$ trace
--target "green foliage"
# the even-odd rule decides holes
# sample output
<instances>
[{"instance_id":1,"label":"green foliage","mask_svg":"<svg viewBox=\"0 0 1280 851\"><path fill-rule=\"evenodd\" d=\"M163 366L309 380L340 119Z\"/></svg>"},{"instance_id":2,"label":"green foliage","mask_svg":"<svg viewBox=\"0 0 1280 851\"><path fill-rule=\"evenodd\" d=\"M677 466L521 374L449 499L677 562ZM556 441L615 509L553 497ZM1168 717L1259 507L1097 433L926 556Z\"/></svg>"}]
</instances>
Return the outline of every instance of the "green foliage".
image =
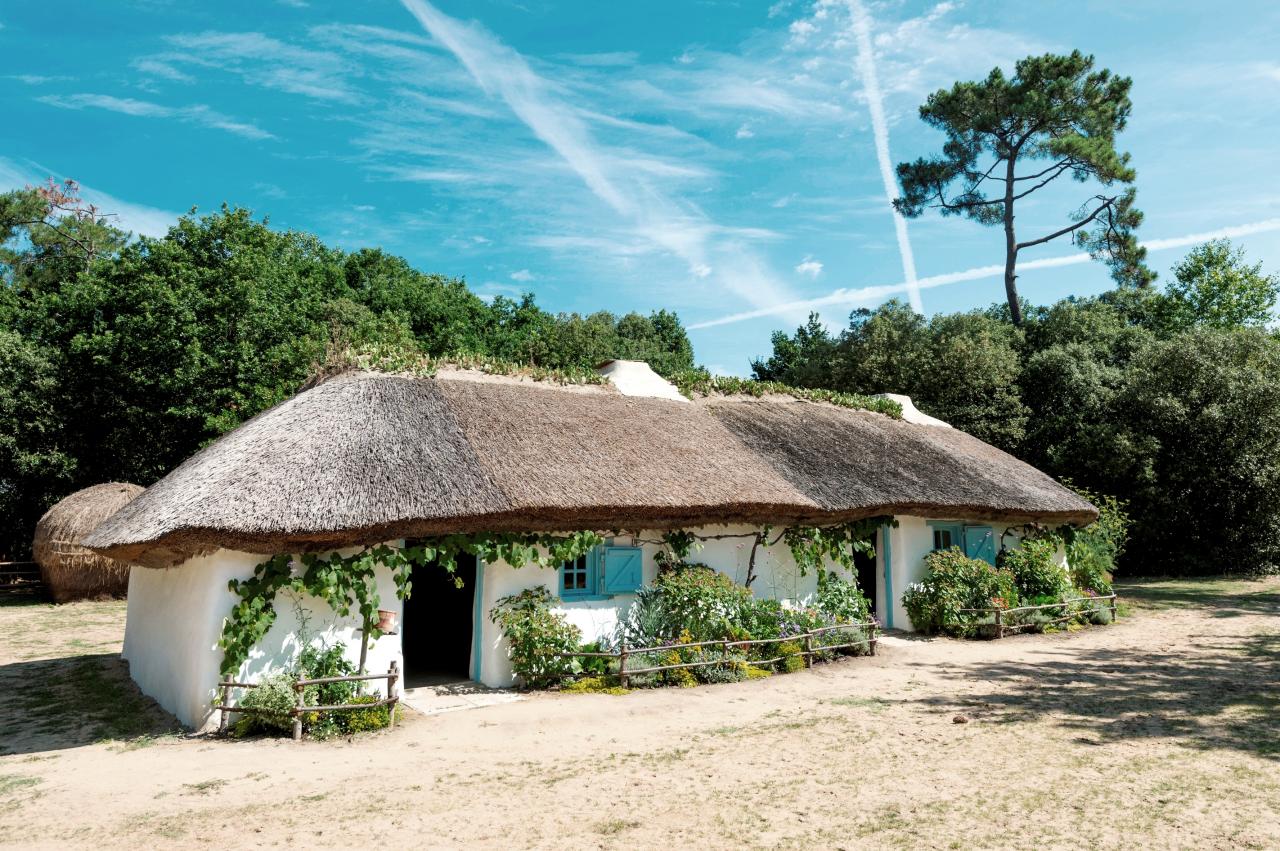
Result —
<instances>
[{"instance_id":1,"label":"green foliage","mask_svg":"<svg viewBox=\"0 0 1280 851\"><path fill-rule=\"evenodd\" d=\"M305 636L300 636L305 646L297 662L296 671L298 679L316 679L332 677L350 676L357 673L356 667L346 658L344 646L339 645L329 646L317 645L306 641ZM348 704L356 701L358 684L354 682L335 682L304 687L304 699L307 705L315 706ZM349 731L351 716L348 712L311 712L304 716L304 725L314 738L323 739Z\"/></svg>"},{"instance_id":2,"label":"green foliage","mask_svg":"<svg viewBox=\"0 0 1280 851\"><path fill-rule=\"evenodd\" d=\"M914 627L925 633L944 632L957 635L970 634L973 625L982 619L980 615L962 611L968 609L1008 608L1018 604L1018 594L1013 575L1006 570L997 569L985 561L966 557L958 547L930 552L925 559L927 571L923 580L909 586L903 596L903 603Z\"/></svg>"},{"instance_id":3,"label":"green foliage","mask_svg":"<svg viewBox=\"0 0 1280 851\"><path fill-rule=\"evenodd\" d=\"M621 687L617 677L599 676L586 676L574 680L564 685L561 690L568 693L620 695L629 693L630 689Z\"/></svg>"},{"instance_id":4,"label":"green foliage","mask_svg":"<svg viewBox=\"0 0 1280 851\"><path fill-rule=\"evenodd\" d=\"M1280 567L1280 341L1261 331L1196 329L1150 345L1135 357L1118 392L1115 407L1119 451L1111 457L1113 475L1127 484L1108 491L1123 494L1135 519L1125 562L1136 572L1179 574L1276 572Z\"/></svg>"},{"instance_id":5,"label":"green foliage","mask_svg":"<svg viewBox=\"0 0 1280 851\"><path fill-rule=\"evenodd\" d=\"M149 485L206 443L296 391L311 373L346 362L433 369L440 362L559 381L596 381L595 364L612 357L645 359L662 375L693 368L692 348L677 316L664 310L649 314L551 314L537 306L532 296L484 302L458 280L418 272L401 259L373 249L344 253L303 232L275 230L246 210L227 207L208 215L182 216L164 237L131 240L62 185L0 193L0 557L26 554L35 522L49 505L77 488L117 479Z\"/></svg>"},{"instance_id":6,"label":"green foliage","mask_svg":"<svg viewBox=\"0 0 1280 851\"><path fill-rule=\"evenodd\" d=\"M704 369L686 371L670 377L685 397L717 395L745 395L760 397L769 394L787 395L803 400L830 404L853 409L873 411L897 418L901 418L901 406L892 400L854 393L790 386L771 381L745 379L729 376L713 376Z\"/></svg>"},{"instance_id":7,"label":"green foliage","mask_svg":"<svg viewBox=\"0 0 1280 851\"><path fill-rule=\"evenodd\" d=\"M856 583L845 580L832 572L819 573L817 591L814 601L815 608L836 623L864 623L872 620L871 607L870 602Z\"/></svg>"},{"instance_id":8,"label":"green foliage","mask_svg":"<svg viewBox=\"0 0 1280 851\"><path fill-rule=\"evenodd\" d=\"M578 659L556 657L551 654L575 652L581 645L581 631L562 616L551 611L552 605L558 602L544 586L535 586L517 594L501 598L490 612L490 618L502 631L509 644L509 654L514 672L524 687L539 688L555 685L582 669Z\"/></svg>"},{"instance_id":9,"label":"green foliage","mask_svg":"<svg viewBox=\"0 0 1280 851\"><path fill-rule=\"evenodd\" d=\"M1168 320L1173 328L1180 330L1201 326L1223 329L1237 327L1264 327L1272 321L1280 290L1280 275L1263 275L1261 261L1250 265L1245 261L1243 248L1233 247L1228 240L1213 240L1193 249L1174 269L1174 280L1165 287Z\"/></svg>"},{"instance_id":10,"label":"green foliage","mask_svg":"<svg viewBox=\"0 0 1280 851\"><path fill-rule=\"evenodd\" d=\"M939 315L927 321L901 302L891 300L873 310L857 309L850 316L849 325L832 344L809 350L814 335L803 326L790 338L778 331L774 336L774 355L765 361L754 361L752 367L757 379L792 384L813 383L809 385L839 393L903 393L910 396L918 408L1005 449L1015 448L1025 433L1029 413L1018 392L1020 332L1005 322L981 312Z\"/></svg>"},{"instance_id":11,"label":"green foliage","mask_svg":"<svg viewBox=\"0 0 1280 851\"><path fill-rule=\"evenodd\" d=\"M981 82L960 82L930 95L919 111L923 121L947 135L941 155L899 164L897 171L903 193L894 206L903 216L914 217L935 208L943 215L961 215L987 226L1003 225L1008 236L1006 289L1013 323L1022 324L1013 271L1019 251L1068 235L1096 257L1105 259L1117 281L1142 286L1155 277L1144 265L1145 251L1133 235L1143 216L1134 206L1134 190L1092 196L1071 216L1073 223L1017 243L1014 233L1016 203L1064 176L1103 187L1134 182L1136 175L1126 154L1116 149L1116 135L1125 128L1132 105L1129 98L1131 80L1094 69L1094 59L1075 50L1069 55L1030 56L1017 62L1012 78L996 67Z\"/></svg>"},{"instance_id":12,"label":"green foliage","mask_svg":"<svg viewBox=\"0 0 1280 851\"><path fill-rule=\"evenodd\" d=\"M813 570L821 576L826 572L824 566L829 558L851 572L854 568L854 553L874 553L874 539L879 528L886 524L897 525L897 521L886 515L825 527L791 526L784 530L783 541L787 544L802 576Z\"/></svg>"},{"instance_id":13,"label":"green foliage","mask_svg":"<svg viewBox=\"0 0 1280 851\"><path fill-rule=\"evenodd\" d=\"M1248 327L1265 318L1273 279L1223 244L1193 250L1170 292L1124 288L1088 298L1069 298L1044 307L1027 306L1024 328L1011 327L1005 307L924 319L900 303L887 303L871 311L854 311L848 328L831 343L807 328L774 343L774 356L753 364L757 377L784 382L814 381L825 389L904 392L923 410L988 441L1055 476L1070 479L1094 494L1113 494L1129 521L1132 544L1120 550L1086 532L1070 560L1089 575L1075 574L1080 587L1105 588L1108 573L1192 574L1279 570L1280 456L1276 442L1279 335ZM1201 307L1204 321L1182 328ZM1229 328L1202 326L1238 322Z\"/></svg>"},{"instance_id":14,"label":"green foliage","mask_svg":"<svg viewBox=\"0 0 1280 851\"><path fill-rule=\"evenodd\" d=\"M299 678L294 674L285 672L270 675L261 679L255 688L247 689L238 706L254 711L242 713L236 724L235 733L242 736L255 732L291 733L293 726L293 711L296 706L296 694L294 685Z\"/></svg>"},{"instance_id":15,"label":"green foliage","mask_svg":"<svg viewBox=\"0 0 1280 851\"><path fill-rule=\"evenodd\" d=\"M782 658L778 664L780 672L787 673L793 673L803 669L805 665L803 654L804 649L802 645L797 642L783 642L778 645L777 652Z\"/></svg>"},{"instance_id":16,"label":"green foliage","mask_svg":"<svg viewBox=\"0 0 1280 851\"><path fill-rule=\"evenodd\" d=\"M664 634L650 637L657 638L670 638L678 636L684 631L691 636L690 641L718 640L730 637L733 625L743 622L743 612L750 607L753 600L750 590L736 583L726 575L703 565L690 565L685 567L661 573L655 580L653 592L660 601L666 620Z\"/></svg>"},{"instance_id":17,"label":"green foliage","mask_svg":"<svg viewBox=\"0 0 1280 851\"><path fill-rule=\"evenodd\" d=\"M340 718L343 732L350 734L373 731L388 727L391 720L391 707L383 704L365 708L349 710L339 713L332 713ZM373 704L378 702L382 696L376 693L371 695L363 695L355 696L350 699L350 704ZM400 708L396 705L396 712Z\"/></svg>"},{"instance_id":18,"label":"green foliage","mask_svg":"<svg viewBox=\"0 0 1280 851\"><path fill-rule=\"evenodd\" d=\"M1042 597L1056 599L1068 593L1072 586L1067 570L1056 561L1056 550L1059 542L1055 536L1036 538L1023 538L1018 548L1002 550L998 559L999 569L1011 573L1020 597L1025 600Z\"/></svg>"},{"instance_id":19,"label":"green foliage","mask_svg":"<svg viewBox=\"0 0 1280 851\"><path fill-rule=\"evenodd\" d=\"M400 548L379 544L346 556L333 552L327 555L305 554L298 559L288 554L276 555L259 564L251 578L229 581L228 588L239 597L224 623L219 645L225 651L220 673L232 677L276 621L275 597L286 588L297 595L306 594L324 601L340 617L349 617L353 609L359 614L363 633L375 641L380 600L374 569L381 564L390 570L400 600L412 593L411 573L414 566L430 566L455 575L457 555L467 553L487 562L503 560L516 569L530 563L543 567L554 567L577 558L604 541L597 532L585 531L563 535L523 533L489 533L459 534L420 539L415 546Z\"/></svg>"},{"instance_id":20,"label":"green foliage","mask_svg":"<svg viewBox=\"0 0 1280 851\"><path fill-rule=\"evenodd\" d=\"M1116 561L1124 551L1131 522L1124 503L1114 497L1097 494L1082 488L1076 488L1077 492L1094 504L1099 510L1099 519L1092 524L1071 533L1067 546L1067 554L1073 585L1079 589L1105 595L1112 593L1112 582Z\"/></svg>"}]
</instances>

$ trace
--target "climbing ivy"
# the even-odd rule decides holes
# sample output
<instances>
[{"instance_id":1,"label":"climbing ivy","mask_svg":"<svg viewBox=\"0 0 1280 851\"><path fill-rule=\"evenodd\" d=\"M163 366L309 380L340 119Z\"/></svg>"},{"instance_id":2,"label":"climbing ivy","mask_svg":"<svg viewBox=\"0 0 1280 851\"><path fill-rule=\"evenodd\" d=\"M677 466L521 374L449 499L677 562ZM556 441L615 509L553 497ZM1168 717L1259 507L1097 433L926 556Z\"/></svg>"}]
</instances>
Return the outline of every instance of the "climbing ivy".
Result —
<instances>
[{"instance_id":1,"label":"climbing ivy","mask_svg":"<svg viewBox=\"0 0 1280 851\"><path fill-rule=\"evenodd\" d=\"M868 518L837 525L822 527L793 526L786 529L782 537L789 548L802 576L813 570L821 576L825 573L824 562L828 558L850 571L854 570L854 553L874 553L874 534L883 525L888 524L896 526L898 521L886 516Z\"/></svg>"},{"instance_id":2,"label":"climbing ivy","mask_svg":"<svg viewBox=\"0 0 1280 851\"><path fill-rule=\"evenodd\" d=\"M233 676L276 621L275 597L285 590L322 599L340 617L349 617L354 609L360 617L363 634L375 640L380 601L374 570L380 564L389 568L395 581L397 597L402 600L410 596L412 587L410 576L414 567L433 565L455 575L458 554L471 554L485 562L505 561L516 569L530 563L549 568L580 557L604 541L600 533L585 531L564 535L513 533L454 534L419 540L409 547L394 547L384 544L363 548L352 555L331 554L276 555L257 565L252 577L228 582L229 590L238 597L223 625L219 644L224 654L220 672L225 676Z\"/></svg>"},{"instance_id":3,"label":"climbing ivy","mask_svg":"<svg viewBox=\"0 0 1280 851\"><path fill-rule=\"evenodd\" d=\"M341 618L358 613L363 634L375 641L380 599L374 570L379 564L388 567L395 582L397 597L403 601L412 593L412 569L429 565L455 575L459 555L470 554L487 563L503 561L516 568L529 564L551 568L580 557L605 540L597 531L582 531L570 534L496 533L453 534L417 540L412 546L400 547L378 544L345 556L338 553L273 556L258 565L250 578L229 581L228 588L239 598L226 618L219 644L224 653L221 674L233 677L276 620L275 597L284 590L323 600ZM673 565L685 562L696 542L731 537L753 537L752 569L756 548L785 541L802 575L812 570L823 576L827 558L851 571L855 552L872 552L875 532L881 525L898 523L890 517L875 517L826 527L790 526L774 541L768 541L769 529L745 535L729 534L702 536L686 530L671 530L662 535Z\"/></svg>"}]
</instances>

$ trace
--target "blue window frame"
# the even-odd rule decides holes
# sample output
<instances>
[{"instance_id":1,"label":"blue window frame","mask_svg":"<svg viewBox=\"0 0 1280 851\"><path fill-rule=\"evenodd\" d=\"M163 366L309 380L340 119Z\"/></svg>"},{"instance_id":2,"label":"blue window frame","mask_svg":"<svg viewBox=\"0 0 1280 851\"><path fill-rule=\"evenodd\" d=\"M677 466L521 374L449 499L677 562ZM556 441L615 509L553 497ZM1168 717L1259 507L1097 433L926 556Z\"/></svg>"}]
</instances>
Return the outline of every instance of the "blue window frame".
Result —
<instances>
[{"instance_id":1,"label":"blue window frame","mask_svg":"<svg viewBox=\"0 0 1280 851\"><path fill-rule=\"evenodd\" d=\"M635 592L643 583L643 551L640 547L603 546L595 548L572 562L564 562L560 569L560 598L569 600L578 599L604 598L617 594Z\"/></svg>"},{"instance_id":2,"label":"blue window frame","mask_svg":"<svg viewBox=\"0 0 1280 851\"><path fill-rule=\"evenodd\" d=\"M962 546L963 536L963 525L958 523L951 523L928 521L933 533L933 550L944 550L956 546Z\"/></svg>"},{"instance_id":3,"label":"blue window frame","mask_svg":"<svg viewBox=\"0 0 1280 851\"><path fill-rule=\"evenodd\" d=\"M560 571L560 597L567 599L596 596L598 592L597 572L598 556L598 549L594 549L574 560L563 564Z\"/></svg>"},{"instance_id":4,"label":"blue window frame","mask_svg":"<svg viewBox=\"0 0 1280 851\"><path fill-rule=\"evenodd\" d=\"M995 565L998 546L993 528L989 526L969 525L958 522L928 520L933 536L933 550L940 550L959 547L966 556L986 561L991 564Z\"/></svg>"}]
</instances>

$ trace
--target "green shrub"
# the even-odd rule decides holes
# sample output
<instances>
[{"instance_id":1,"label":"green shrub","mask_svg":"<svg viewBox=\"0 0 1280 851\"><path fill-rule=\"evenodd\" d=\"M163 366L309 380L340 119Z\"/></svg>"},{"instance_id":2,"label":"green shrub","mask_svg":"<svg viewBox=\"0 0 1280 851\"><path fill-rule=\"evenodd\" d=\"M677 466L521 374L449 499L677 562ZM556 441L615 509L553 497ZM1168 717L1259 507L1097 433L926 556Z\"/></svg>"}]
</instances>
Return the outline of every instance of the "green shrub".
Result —
<instances>
[{"instance_id":1,"label":"green shrub","mask_svg":"<svg viewBox=\"0 0 1280 851\"><path fill-rule=\"evenodd\" d=\"M750 590L737 584L729 577L704 565L690 564L662 571L653 585L639 589L630 608L619 624L617 639L633 647L654 646L674 640L686 631L691 637L690 641L720 640L735 637L735 630L750 620L755 603Z\"/></svg>"},{"instance_id":2,"label":"green shrub","mask_svg":"<svg viewBox=\"0 0 1280 851\"><path fill-rule=\"evenodd\" d=\"M956 547L929 553L925 558L927 570L924 580L909 586L903 596L903 603L915 628L926 633L968 634L973 626L982 616L961 611L965 609L1005 608L1015 605L1018 598L1013 576L1008 571L997 569L984 561L967 557Z\"/></svg>"},{"instance_id":3,"label":"green shrub","mask_svg":"<svg viewBox=\"0 0 1280 851\"><path fill-rule=\"evenodd\" d=\"M292 712L296 706L296 694L294 685L299 678L290 673L278 673L261 678L256 688L248 689L239 703L239 707L255 711L242 713L235 727L236 735L241 736L257 732L292 732L293 726Z\"/></svg>"},{"instance_id":4,"label":"green shrub","mask_svg":"<svg viewBox=\"0 0 1280 851\"><path fill-rule=\"evenodd\" d=\"M1094 493L1082 488L1074 488L1080 495L1089 500L1099 509L1099 517L1097 521L1072 533L1067 546L1067 555L1073 583L1078 588L1106 595L1113 592L1112 580L1117 560L1123 552L1127 540L1130 520L1125 503L1114 497Z\"/></svg>"},{"instance_id":5,"label":"green shrub","mask_svg":"<svg viewBox=\"0 0 1280 851\"><path fill-rule=\"evenodd\" d=\"M298 679L316 679L329 677L350 676L357 673L357 667L345 657L345 648L341 645L328 646L308 644L300 655L297 669ZM306 686L303 692L307 705L341 705L353 703L358 690L358 684L354 682L338 682ZM315 738L323 739L348 732L346 712L310 712L303 715L304 729Z\"/></svg>"},{"instance_id":6,"label":"green shrub","mask_svg":"<svg viewBox=\"0 0 1280 851\"><path fill-rule=\"evenodd\" d=\"M818 582L814 605L819 612L829 617L836 623L860 623L872 620L870 602L856 583L847 581L836 575L827 571L823 571L818 574Z\"/></svg>"},{"instance_id":7,"label":"green shrub","mask_svg":"<svg viewBox=\"0 0 1280 851\"><path fill-rule=\"evenodd\" d=\"M562 691L570 693L598 693L618 695L629 693L630 689L622 687L617 676L589 676L576 679L564 685Z\"/></svg>"},{"instance_id":8,"label":"green shrub","mask_svg":"<svg viewBox=\"0 0 1280 851\"><path fill-rule=\"evenodd\" d=\"M551 654L577 652L581 643L581 631L562 616L551 611L552 604L557 601L544 586L537 586L499 600L490 613L491 620L500 627L509 644L509 654L514 672L524 687L532 688L544 687L557 684L567 677L582 670L577 658L562 658Z\"/></svg>"},{"instance_id":9,"label":"green shrub","mask_svg":"<svg viewBox=\"0 0 1280 851\"><path fill-rule=\"evenodd\" d=\"M388 727L391 719L391 708L384 704L361 709L349 710L342 713L332 713L341 716L342 726L347 733L355 733L372 731ZM350 698L349 702L353 704L371 704L381 700L380 694L376 692L372 695L363 695Z\"/></svg>"},{"instance_id":10,"label":"green shrub","mask_svg":"<svg viewBox=\"0 0 1280 851\"><path fill-rule=\"evenodd\" d=\"M1053 537L1037 538L1024 538L1017 549L1001 551L998 561L999 567L1011 573L1020 597L1025 601L1038 597L1059 598L1068 594L1071 589L1070 578L1065 568L1056 561L1057 539Z\"/></svg>"},{"instance_id":11,"label":"green shrub","mask_svg":"<svg viewBox=\"0 0 1280 851\"><path fill-rule=\"evenodd\" d=\"M805 665L803 653L805 648L798 642L789 641L780 643L777 648L778 655L783 657L778 664L780 672L793 673L803 669Z\"/></svg>"},{"instance_id":12,"label":"green shrub","mask_svg":"<svg viewBox=\"0 0 1280 851\"><path fill-rule=\"evenodd\" d=\"M581 673L599 677L609 674L614 666L609 658L591 656L579 657ZM606 652L603 644L599 640L582 644L579 650L584 653L593 653Z\"/></svg>"},{"instance_id":13,"label":"green shrub","mask_svg":"<svg viewBox=\"0 0 1280 851\"><path fill-rule=\"evenodd\" d=\"M753 602L751 591L724 574L704 565L689 565L681 568L665 572L657 577L655 585L668 616L680 627L680 631L687 631L693 641L716 640L728 637L732 626L742 622L744 611L751 607Z\"/></svg>"}]
</instances>

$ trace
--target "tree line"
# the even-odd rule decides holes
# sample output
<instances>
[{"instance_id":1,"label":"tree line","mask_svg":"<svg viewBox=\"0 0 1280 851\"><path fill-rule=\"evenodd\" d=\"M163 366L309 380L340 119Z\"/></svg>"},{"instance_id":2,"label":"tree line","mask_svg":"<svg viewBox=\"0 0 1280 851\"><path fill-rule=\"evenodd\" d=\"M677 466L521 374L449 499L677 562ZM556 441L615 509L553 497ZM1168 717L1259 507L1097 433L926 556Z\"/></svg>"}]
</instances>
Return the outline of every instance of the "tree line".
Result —
<instances>
[{"instance_id":1,"label":"tree line","mask_svg":"<svg viewBox=\"0 0 1280 851\"><path fill-rule=\"evenodd\" d=\"M1021 302L1022 326L1013 324L1007 305L925 318L898 301L851 312L848 326L833 333L814 315L792 334L775 333L770 356L752 362L755 378L841 391L907 393L924 410L1074 485L1126 501L1134 523L1121 569L1136 574L1260 573L1280 570L1280 333L1273 326L1280 280L1224 240L1195 247L1177 267L1167 286L1121 286L1095 297L1065 299L1044 307Z\"/></svg>"},{"instance_id":2,"label":"tree line","mask_svg":"<svg viewBox=\"0 0 1280 851\"><path fill-rule=\"evenodd\" d=\"M341 251L304 232L276 230L244 209L226 208L211 214L182 216L163 237L131 239L103 213L80 201L74 184L51 184L0 196L0 560L27 555L35 522L52 503L79 488L115 479L149 485L206 443L295 392L330 346L384 343L414 347L429 355L469 354L554 369L591 368L610 356L644 360L668 376L693 367L693 350L677 315L667 311L617 316L609 312L552 314L538 306L533 297L480 299L462 280L418 272L403 259L378 250Z\"/></svg>"}]
</instances>

